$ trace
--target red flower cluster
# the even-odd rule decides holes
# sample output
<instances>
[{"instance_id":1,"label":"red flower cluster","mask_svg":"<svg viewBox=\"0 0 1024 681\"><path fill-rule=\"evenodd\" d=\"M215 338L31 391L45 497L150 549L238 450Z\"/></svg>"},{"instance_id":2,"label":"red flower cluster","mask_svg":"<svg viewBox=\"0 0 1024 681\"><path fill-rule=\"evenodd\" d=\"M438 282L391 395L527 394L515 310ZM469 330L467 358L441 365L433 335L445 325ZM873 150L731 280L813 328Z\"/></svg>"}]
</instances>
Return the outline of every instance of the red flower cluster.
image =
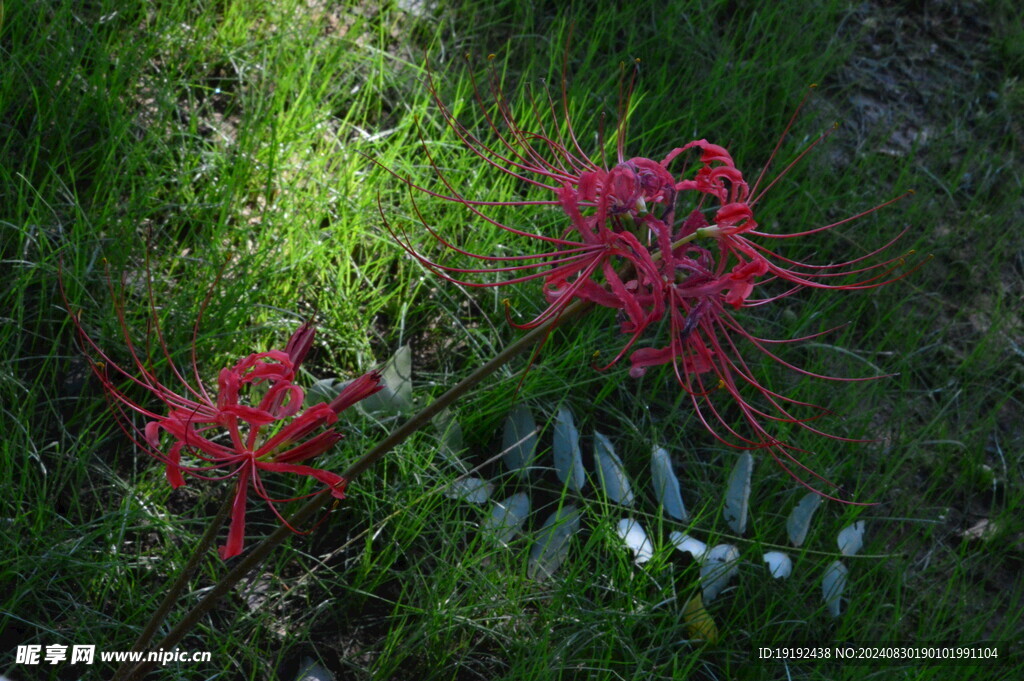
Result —
<instances>
[{"instance_id":1,"label":"red flower cluster","mask_svg":"<svg viewBox=\"0 0 1024 681\"><path fill-rule=\"evenodd\" d=\"M297 371L312 346L316 329L307 321L292 336L284 349L252 354L219 373L216 395L211 395L199 377L193 342L191 371L194 386L173 362L154 315L157 340L170 371L182 388L176 391L158 380L149 357L140 353L128 331L121 303L116 304L124 338L134 366L130 370L116 364L85 331L76 314L71 315L94 374L100 379L121 427L137 446L166 465L166 477L174 489L185 484L185 474L204 480L237 479L227 543L219 550L223 560L240 554L243 550L247 496L250 488L287 524L275 505L305 497L273 498L264 486L260 473L287 473L311 477L327 485L334 497L343 499L347 480L334 473L303 464L339 442L344 436L331 427L342 411L381 389L380 375L372 371L351 382L333 401L303 408L304 390L294 383ZM128 395L132 385L149 393L164 405L156 411ZM145 423L138 426L139 415Z\"/></svg>"},{"instance_id":2,"label":"red flower cluster","mask_svg":"<svg viewBox=\"0 0 1024 681\"><path fill-rule=\"evenodd\" d=\"M532 320L515 326L529 329L557 317L571 301L579 299L619 311L620 330L631 337L605 370L629 353L631 376L640 377L652 366L672 364L679 383L690 395L698 418L723 443L742 448L766 448L789 473L779 455L807 470L788 453L794 449L776 439L762 426L764 419L789 422L820 433L790 411L794 405L821 413L827 410L782 396L759 383L740 353L737 341L742 339L770 357L803 374L818 376L783 362L767 345L804 339L771 340L754 337L730 314L735 309L763 305L809 287L847 290L873 288L906 276L894 272L904 261L898 257L869 262L892 243L848 262L817 265L790 260L765 245L766 240L804 237L855 220L896 200L830 225L798 232L774 233L760 229L753 210L760 199L793 164L759 192L760 176L751 189L726 149L702 139L675 148L660 161L642 157L626 158L622 147L632 83L623 91L618 129L618 163L607 169L582 152L569 118L566 88L562 85L562 120L546 127L541 121L555 108L548 97L530 97L549 105L532 116L539 129L531 132L517 122L492 70L490 89L498 115L492 116L473 82L495 144L484 143L445 106L431 80L430 89L448 125L471 153L493 168L553 194L550 200L516 201L477 201L464 197L430 157L444 191L434 191L405 180L409 186L428 195L461 204L482 221L511 234L541 243L540 253L504 256L471 253L449 241L419 218L428 232L447 248L491 265L468 268L442 264L418 250L407 235L394 235L405 250L438 276L468 286L502 286L540 279L548 306ZM567 226L560 235L545 235L506 225L485 215L485 206L551 205L564 213ZM738 406L751 432L740 434L711 398L723 389ZM667 346L633 348L648 327L667 318L670 331ZM782 293L755 298L759 285L774 279L790 284ZM669 166L692 150L701 152L696 164L674 175ZM470 281L463 274L512 273L513 277L488 282ZM686 219L676 220L677 205L684 201L691 207ZM795 113L771 155L770 165L796 117ZM796 162L829 133L812 142L792 163Z\"/></svg>"}]
</instances>

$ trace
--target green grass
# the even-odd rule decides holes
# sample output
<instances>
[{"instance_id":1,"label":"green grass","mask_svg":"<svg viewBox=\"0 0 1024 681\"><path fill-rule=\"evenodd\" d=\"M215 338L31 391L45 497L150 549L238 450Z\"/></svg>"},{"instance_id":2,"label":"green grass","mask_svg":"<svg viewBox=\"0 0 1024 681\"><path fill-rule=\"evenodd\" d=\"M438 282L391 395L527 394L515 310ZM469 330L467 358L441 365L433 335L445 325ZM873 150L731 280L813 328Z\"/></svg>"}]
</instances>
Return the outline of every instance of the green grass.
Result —
<instances>
[{"instance_id":1,"label":"green grass","mask_svg":"<svg viewBox=\"0 0 1024 681\"><path fill-rule=\"evenodd\" d=\"M750 528L735 538L722 518L722 494L736 455L700 428L668 370L630 380L625 365L595 373L591 356L613 357L623 341L608 310L554 332L520 387L521 357L453 408L466 446L461 465L439 453L439 430L423 430L352 485L349 500L309 537L295 537L203 621L180 648L211 651L211 663L167 666L173 678L292 679L304 655L320 660L340 678L457 679L862 678L870 672L925 680L955 678L964 668L759 664L753 647L794 641L1009 642L1018 657L972 672L972 678L1013 678L1020 673L1024 480L1021 191L1022 101L1018 11L1006 2L913 9L833 2L786 9L759 3L715 2L557 10L554 3L440 4L422 18L391 4L276 2L8 2L0 32L0 247L3 259L0 382L0 673L12 678L79 678L79 666L14 664L17 644L96 644L99 650L127 650L219 504L223 489L196 481L171 492L157 463L134 449L114 420L78 349L58 286L58 274L86 329L117 361L130 362L106 280L124 289L126 319L137 343L146 335L148 275L174 362L188 366L195 320L215 280L195 341L204 381L243 355L282 345L299 321L315 313L321 329L305 378L350 377L386 361L402 343L413 346L416 399L429 401L518 336L503 321L505 297L524 320L541 308L538 286L484 289L452 286L433 277L392 243L376 205L433 257L442 253L419 228L410 192L380 166L437 189L424 147L462 193L486 201L523 196L524 188L473 158L446 127L424 84L427 57L440 97L465 120L480 123L468 76L485 77L490 52L509 99L527 113L526 92L557 91L566 59L571 118L585 149L599 156L596 134L605 115L605 151L612 155L621 64L641 60L625 152L660 159L675 146L703 137L728 147L749 179L756 176L809 83L820 84L778 155L776 170L836 119L841 127L777 185L758 207L758 221L780 232L827 224L914 188L916 195L848 226L794 243L786 256L826 262L865 253L910 226L898 247L932 259L904 280L872 292L804 294L741 314L745 325L760 336L799 336L844 324L835 334L782 350L786 359L821 374L890 377L843 385L800 377L768 361L756 367L771 387L837 412L819 422L825 430L870 443L837 442L784 426L778 434L809 450L807 463L870 507L823 504L788 581L770 580L759 556L785 542L785 517L805 490L756 452ZM595 428L612 439L641 498L633 511L655 541L655 558L641 569L620 546L614 524L627 513L596 493L594 475L578 504L583 526L557 576L541 584L526 578L529 535L497 548L478 529L488 509L448 499L442 491L468 467L497 483L496 496L529 490L534 504L530 532L564 499L552 474L517 483L496 462L504 416L517 400L530 404L550 450L550 419L560 403L572 406L588 451ZM713 646L691 642L682 607L696 589L699 568L667 540L677 528L710 543L734 542L743 554L740 578L707 608L722 635ZM519 247L457 205L419 194L414 204L434 228L472 252ZM864 556L851 558L844 614L831 619L821 599L821 573L836 556L835 534L858 518L868 524ZM672 453L693 523L687 528L659 519L646 468L653 442ZM347 440L317 465L339 471L397 423L352 413L344 419ZM561 229L555 210L498 207L487 214L513 225ZM213 555L203 565L172 623L225 571ZM249 546L277 525L268 508L252 503L248 515ZM995 530L983 541L961 536L982 519Z\"/></svg>"}]
</instances>

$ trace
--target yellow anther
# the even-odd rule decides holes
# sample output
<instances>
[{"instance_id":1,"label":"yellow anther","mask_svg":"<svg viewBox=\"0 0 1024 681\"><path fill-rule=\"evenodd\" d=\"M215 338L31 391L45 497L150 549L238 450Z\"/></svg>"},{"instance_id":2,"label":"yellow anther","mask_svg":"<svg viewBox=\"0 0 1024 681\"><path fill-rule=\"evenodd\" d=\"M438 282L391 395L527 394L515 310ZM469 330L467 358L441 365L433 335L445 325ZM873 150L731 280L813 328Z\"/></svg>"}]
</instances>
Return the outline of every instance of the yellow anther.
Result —
<instances>
[{"instance_id":1,"label":"yellow anther","mask_svg":"<svg viewBox=\"0 0 1024 681\"><path fill-rule=\"evenodd\" d=\"M487 59L489 60L493 60L496 58L496 54L492 53L488 55Z\"/></svg>"}]
</instances>

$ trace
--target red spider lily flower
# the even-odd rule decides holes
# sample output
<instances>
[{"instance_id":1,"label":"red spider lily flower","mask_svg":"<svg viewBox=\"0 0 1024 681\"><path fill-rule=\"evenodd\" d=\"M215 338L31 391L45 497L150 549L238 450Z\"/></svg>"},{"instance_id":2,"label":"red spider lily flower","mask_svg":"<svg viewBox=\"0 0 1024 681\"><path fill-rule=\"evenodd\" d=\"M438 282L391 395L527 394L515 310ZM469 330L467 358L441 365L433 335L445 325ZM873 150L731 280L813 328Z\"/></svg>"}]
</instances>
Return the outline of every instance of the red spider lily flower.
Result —
<instances>
[{"instance_id":1,"label":"red spider lily flower","mask_svg":"<svg viewBox=\"0 0 1024 681\"><path fill-rule=\"evenodd\" d=\"M166 465L166 477L174 489L185 484L185 475L206 480L236 479L227 543L219 549L223 560L238 555L243 551L246 503L250 489L269 504L276 516L287 524L275 504L297 500L317 493L285 499L271 497L260 474L285 473L314 478L328 487L335 498L343 499L347 480L334 473L303 464L330 449L344 437L332 427L343 410L382 389L380 374L372 371L351 382L333 401L302 408L305 393L294 381L296 373L314 343L315 328L306 321L293 333L284 350L274 350L249 355L218 374L216 394L212 394L200 378L195 345L202 310L193 329L191 380L175 364L157 320L151 296L151 324L167 368L180 387L169 387L156 376L153 359L133 342L124 314L124 303L110 285L122 332L133 367L120 367L87 333L75 312L70 315L94 374L101 382L121 428L138 447ZM132 386L147 392L164 406L155 409L129 395Z\"/></svg>"},{"instance_id":2,"label":"red spider lily flower","mask_svg":"<svg viewBox=\"0 0 1024 681\"><path fill-rule=\"evenodd\" d=\"M837 380L867 380L822 376L789 364L770 349L771 345L811 339L830 331L785 341L759 338L746 331L733 312L761 306L809 288L857 290L883 286L910 274L896 271L904 264L904 257L876 258L904 233L874 251L843 262L820 265L792 260L764 244L770 239L802 238L847 224L899 200L902 196L843 220L817 228L777 233L762 229L755 218L756 205L785 174L830 133L815 140L761 190L761 183L804 104L798 106L753 187L747 182L727 149L703 139L688 142L657 161L643 157L627 158L624 152L626 119L633 82L622 88L617 129L617 163L610 168L592 159L581 148L568 115L568 97L563 79L561 114L549 96L529 97L531 126L518 121L490 69L491 110L474 79L473 88L493 144L484 141L445 106L431 78L428 86L444 119L463 145L486 166L555 195L552 199L496 201L472 200L458 191L424 146L424 151L444 189L437 192L400 177L410 187L414 209L426 231L446 249L484 263L480 268L445 265L417 250L407 234L398 235L385 218L385 224L405 250L442 278L469 286L493 287L540 280L548 307L520 328L531 328L555 318L572 300L580 299L619 311L620 331L631 336L619 353L603 369L608 369L629 354L631 376L641 377L650 367L671 364L680 385L690 394L697 417L717 439L736 448L764 448L799 482L786 461L815 476L791 454L800 451L770 435L766 422L791 423L825 436L845 440L812 427L811 422L829 410L776 393L760 383L741 353L741 345L750 345L769 358L807 376ZM542 245L538 253L507 256L473 253L458 246L427 224L415 202L416 191L462 205L483 224ZM543 234L502 223L486 214L491 206L549 206L559 208L568 222L561 234ZM662 347L636 347L647 329L668 317L669 343ZM718 404L723 394L737 407L749 432L741 433ZM697 164L674 174L669 168L699 151ZM512 274L496 281L478 282L465 275ZM675 218L677 204L685 202L690 215L678 225ZM783 282L782 291L762 293L770 282Z\"/></svg>"},{"instance_id":3,"label":"red spider lily flower","mask_svg":"<svg viewBox=\"0 0 1024 681\"><path fill-rule=\"evenodd\" d=\"M736 343L740 339L791 370L811 377L842 381L870 380L875 377L849 379L815 374L788 363L768 348L770 344L797 342L827 334L830 330L800 338L773 340L753 337L728 310L759 306L793 294L806 287L848 290L875 288L903 278L914 270L893 274L904 261L902 255L870 264L863 264L892 245L901 235L868 254L844 262L816 266L785 258L758 242L762 238L787 238L807 236L851 222L904 197L893 199L862 213L823 227L791 233L772 234L759 230L752 207L765 195L756 186L765 175L767 164L752 191L726 149L699 139L672 151L663 162L665 166L689 148L701 149L700 167L692 180L683 180L674 186L679 193L695 192L718 205L704 210L714 213L714 224L709 224L702 211L695 209L674 234L672 251L664 257L665 268L675 276L651 283L637 299L641 305L652 307L651 298L665 298L660 306L669 311L670 344L663 348L640 348L630 355L631 375L641 377L649 367L672 363L678 382L690 394L697 417L716 438L733 447L767 449L780 465L797 480L804 481L787 466L787 461L820 479L789 452L801 451L768 434L763 421L788 422L833 439L853 441L812 427L809 422L829 411L823 407L795 400L769 390L757 380ZM715 393L723 391L739 409L753 436L744 436L734 429L715 404ZM750 299L758 286L772 280L787 282L792 285L777 295ZM811 418L800 418L792 413L794 407L812 410ZM798 160L824 138L824 134L800 153ZM757 407L747 396L751 391L765 407ZM783 134L783 139L796 117L796 112ZM719 428L728 432L728 438L719 435ZM781 146L781 138L768 164Z\"/></svg>"},{"instance_id":4,"label":"red spider lily flower","mask_svg":"<svg viewBox=\"0 0 1024 681\"><path fill-rule=\"evenodd\" d=\"M424 152L445 189L440 193L399 177L412 189L462 205L485 223L516 236L540 242L544 251L537 254L497 256L467 252L436 232L421 215L413 197L413 206L425 229L446 249L495 266L474 268L445 265L426 256L413 245L407 234L398 234L381 210L386 227L406 251L437 275L452 282L473 287L507 286L541 278L549 306L528 323L511 323L518 328L533 328L555 317L575 298L625 310L635 327L643 328L660 314L639 310L619 272L623 263L651 278L661 276L650 252L635 235L637 225L648 224L653 230L658 223L650 214L658 204L671 215L676 192L673 178L662 165L646 158L625 158L622 142L624 127L619 130L618 164L608 169L582 152L568 116L567 96L563 83L563 130L545 126L540 105L531 98L537 131L527 130L518 123L492 69L490 90L498 115L490 116L475 78L472 85L495 143L489 145L465 126L444 104L431 77L427 84L446 123L466 147L486 164L533 187L543 188L555 195L550 199L510 201L477 201L463 196L440 168L424 143ZM569 219L569 226L561 235L544 235L503 224L485 213L485 206L543 206L559 206ZM461 275L508 273L515 276L494 282L469 281ZM632 87L624 93L620 108L626 111ZM544 95L549 108L554 111L554 104ZM658 236L667 239L668 229Z\"/></svg>"},{"instance_id":5,"label":"red spider lily flower","mask_svg":"<svg viewBox=\"0 0 1024 681\"><path fill-rule=\"evenodd\" d=\"M715 213L713 225L691 225L691 232L718 240L722 261L733 259L737 262L731 276L737 280L747 279L748 285L742 289L734 289L728 302L735 307L742 306L753 289L752 275L756 278L768 273L796 285L786 293L771 300L790 295L802 287L853 290L875 288L903 278L910 271L894 276L889 276L906 262L902 255L868 265L859 266L886 250L903 236L906 229L874 251L844 262L819 265L798 262L784 257L760 243L759 239L783 239L800 238L827 231L859 219L904 198L907 194L895 197L868 210L833 223L812 229L785 233L773 233L760 230L754 218L754 207L763 197L796 163L830 133L825 133L809 145L761 193L756 190L800 110L799 106L751 191L726 150L705 140L692 142L670 153L663 163L667 165L682 152L694 147L702 148L701 165L694 180L685 180L675 186L680 191L692 190L718 200L720 205ZM835 279L869 274L867 278L835 284L828 283ZM688 235L680 233L677 238Z\"/></svg>"}]
</instances>

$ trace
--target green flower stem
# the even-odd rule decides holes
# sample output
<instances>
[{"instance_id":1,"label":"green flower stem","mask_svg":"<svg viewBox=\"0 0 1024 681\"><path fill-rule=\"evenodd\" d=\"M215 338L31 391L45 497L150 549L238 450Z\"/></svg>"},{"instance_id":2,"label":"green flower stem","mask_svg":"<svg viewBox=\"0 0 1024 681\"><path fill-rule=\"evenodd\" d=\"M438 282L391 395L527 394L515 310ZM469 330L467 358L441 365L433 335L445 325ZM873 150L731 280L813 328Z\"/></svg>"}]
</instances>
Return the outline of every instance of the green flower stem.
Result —
<instances>
[{"instance_id":1,"label":"green flower stem","mask_svg":"<svg viewBox=\"0 0 1024 681\"><path fill-rule=\"evenodd\" d=\"M234 496L233 490L229 488L217 513L208 525L206 530L195 547L174 583L170 587L157 609L152 615L133 645L130 651L141 651L145 649L168 614L177 602L199 564L212 545L230 513ZM124 662L118 668L113 677L113 681L125 679L131 668L131 662Z\"/></svg>"},{"instance_id":2,"label":"green flower stem","mask_svg":"<svg viewBox=\"0 0 1024 681\"><path fill-rule=\"evenodd\" d=\"M350 481L369 468L386 454L422 427L438 414L512 359L546 338L554 327L579 316L592 306L590 302L578 300L567 306L559 316L533 329L509 345L486 363L413 416L349 467L341 476ZM235 566L205 595L159 643L157 648L169 650L179 643L205 613L223 596L261 562L279 544L292 534L288 526L299 527L309 520L331 497L329 490L325 490L310 499L289 517L287 525L283 524L239 559ZM118 681L131 681L141 678L157 664L145 660L126 673L119 669L114 678Z\"/></svg>"}]
</instances>

